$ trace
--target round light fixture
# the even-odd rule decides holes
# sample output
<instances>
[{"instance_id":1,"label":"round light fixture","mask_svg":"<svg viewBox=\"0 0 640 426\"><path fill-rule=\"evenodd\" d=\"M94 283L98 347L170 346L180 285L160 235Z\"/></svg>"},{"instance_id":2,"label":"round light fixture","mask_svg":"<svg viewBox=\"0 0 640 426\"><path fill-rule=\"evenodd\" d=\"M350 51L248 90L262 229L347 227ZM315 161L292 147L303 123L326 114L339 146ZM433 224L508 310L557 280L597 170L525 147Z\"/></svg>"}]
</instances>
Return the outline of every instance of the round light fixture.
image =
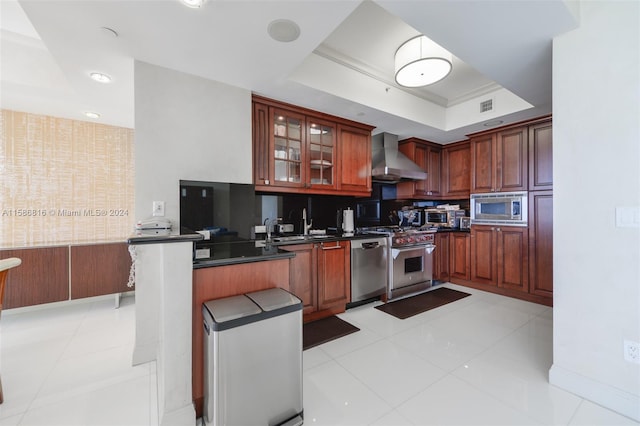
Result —
<instances>
[{"instance_id":1,"label":"round light fixture","mask_svg":"<svg viewBox=\"0 0 640 426\"><path fill-rule=\"evenodd\" d=\"M405 87L419 87L429 85L441 80L451 72L452 68L452 54L437 44L426 37L421 35L413 38L407 41L398 48L395 54L395 79L398 84Z\"/></svg>"},{"instance_id":2,"label":"round light fixture","mask_svg":"<svg viewBox=\"0 0 640 426\"><path fill-rule=\"evenodd\" d=\"M97 72L92 72L91 74L90 72L90 77L95 81L102 83L109 83L113 80L112 79L109 75L103 73Z\"/></svg>"},{"instance_id":3,"label":"round light fixture","mask_svg":"<svg viewBox=\"0 0 640 426\"><path fill-rule=\"evenodd\" d=\"M278 19L269 23L267 30L268 34L275 40L281 42L291 42L297 39L300 35L300 29L298 25L294 22L290 20L286 19Z\"/></svg>"},{"instance_id":4,"label":"round light fixture","mask_svg":"<svg viewBox=\"0 0 640 426\"><path fill-rule=\"evenodd\" d=\"M491 127L499 125L505 123L503 122L505 121L497 119L499 120L495 120L489 121L484 123L483 126L487 127Z\"/></svg>"},{"instance_id":5,"label":"round light fixture","mask_svg":"<svg viewBox=\"0 0 640 426\"><path fill-rule=\"evenodd\" d=\"M101 116L99 113L90 111L86 111L85 113L84 111L84 115L89 118L96 119L100 117Z\"/></svg>"}]
</instances>

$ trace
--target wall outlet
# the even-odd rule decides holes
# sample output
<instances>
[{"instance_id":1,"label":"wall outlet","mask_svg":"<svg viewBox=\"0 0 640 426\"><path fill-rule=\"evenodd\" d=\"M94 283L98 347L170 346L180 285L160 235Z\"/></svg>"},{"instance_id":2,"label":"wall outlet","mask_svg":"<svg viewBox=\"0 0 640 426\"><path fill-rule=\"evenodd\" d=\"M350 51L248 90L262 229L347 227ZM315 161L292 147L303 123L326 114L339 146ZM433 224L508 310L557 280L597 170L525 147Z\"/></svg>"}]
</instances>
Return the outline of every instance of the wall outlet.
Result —
<instances>
[{"instance_id":1,"label":"wall outlet","mask_svg":"<svg viewBox=\"0 0 640 426\"><path fill-rule=\"evenodd\" d=\"M165 202L163 201L153 201L152 212L153 210L153 216L165 216Z\"/></svg>"},{"instance_id":2,"label":"wall outlet","mask_svg":"<svg viewBox=\"0 0 640 426\"><path fill-rule=\"evenodd\" d=\"M634 363L640 364L640 343L628 340L624 340L624 359L629 362Z\"/></svg>"}]
</instances>

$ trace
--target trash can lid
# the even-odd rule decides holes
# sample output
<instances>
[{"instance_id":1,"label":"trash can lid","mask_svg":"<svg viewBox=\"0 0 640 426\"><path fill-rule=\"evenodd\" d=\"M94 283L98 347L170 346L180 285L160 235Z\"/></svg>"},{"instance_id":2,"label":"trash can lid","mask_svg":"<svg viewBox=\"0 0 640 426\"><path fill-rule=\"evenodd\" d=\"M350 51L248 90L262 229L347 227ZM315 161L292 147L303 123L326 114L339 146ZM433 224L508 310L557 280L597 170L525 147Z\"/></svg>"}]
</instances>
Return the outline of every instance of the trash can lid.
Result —
<instances>
[{"instance_id":1,"label":"trash can lid","mask_svg":"<svg viewBox=\"0 0 640 426\"><path fill-rule=\"evenodd\" d=\"M265 290L245 294L250 298L263 310L267 312L286 307L301 304L301 300L292 294L280 288L273 288Z\"/></svg>"},{"instance_id":2,"label":"trash can lid","mask_svg":"<svg viewBox=\"0 0 640 426\"><path fill-rule=\"evenodd\" d=\"M262 312L260 308L250 299L243 295L238 295L224 298L211 300L206 302L203 304L213 320L218 323L222 323L236 319L258 314Z\"/></svg>"}]
</instances>

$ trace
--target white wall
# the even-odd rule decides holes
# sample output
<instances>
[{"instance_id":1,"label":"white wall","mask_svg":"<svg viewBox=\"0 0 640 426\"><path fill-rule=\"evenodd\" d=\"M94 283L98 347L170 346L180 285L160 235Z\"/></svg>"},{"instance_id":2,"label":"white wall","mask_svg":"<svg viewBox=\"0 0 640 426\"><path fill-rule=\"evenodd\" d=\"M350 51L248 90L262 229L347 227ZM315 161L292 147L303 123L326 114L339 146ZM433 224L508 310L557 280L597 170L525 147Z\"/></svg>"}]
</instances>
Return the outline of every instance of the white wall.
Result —
<instances>
[{"instance_id":1,"label":"white wall","mask_svg":"<svg viewBox=\"0 0 640 426\"><path fill-rule=\"evenodd\" d=\"M636 227L616 227L615 208L621 206L640 207L640 3L636 1L589 1L580 3L580 28L555 38L553 47L554 193L554 363L550 373L551 383L640 421L640 364L627 363L623 357L623 339L640 341L640 229Z\"/></svg>"},{"instance_id":2,"label":"white wall","mask_svg":"<svg viewBox=\"0 0 640 426\"><path fill-rule=\"evenodd\" d=\"M152 201L165 201L165 215L177 226L179 219L179 180L209 181L243 183L252 183L251 96L250 91L145 63L136 61L134 65L135 81L135 195L136 221L152 216Z\"/></svg>"}]
</instances>

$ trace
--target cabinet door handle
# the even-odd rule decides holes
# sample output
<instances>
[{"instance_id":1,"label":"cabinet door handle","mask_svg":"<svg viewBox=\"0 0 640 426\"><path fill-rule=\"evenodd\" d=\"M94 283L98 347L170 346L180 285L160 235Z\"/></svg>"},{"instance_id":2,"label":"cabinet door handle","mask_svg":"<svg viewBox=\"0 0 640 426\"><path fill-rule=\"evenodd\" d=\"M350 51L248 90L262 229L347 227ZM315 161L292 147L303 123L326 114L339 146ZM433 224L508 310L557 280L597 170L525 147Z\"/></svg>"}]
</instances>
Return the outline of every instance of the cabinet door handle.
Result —
<instances>
[{"instance_id":1,"label":"cabinet door handle","mask_svg":"<svg viewBox=\"0 0 640 426\"><path fill-rule=\"evenodd\" d=\"M265 185L270 185L270 181L269 179L265 179L264 182Z\"/></svg>"},{"instance_id":2,"label":"cabinet door handle","mask_svg":"<svg viewBox=\"0 0 640 426\"><path fill-rule=\"evenodd\" d=\"M327 247L323 244L325 243L321 243L320 245L323 250L331 250L338 249L342 248L339 244L338 242L336 246Z\"/></svg>"},{"instance_id":3,"label":"cabinet door handle","mask_svg":"<svg viewBox=\"0 0 640 426\"><path fill-rule=\"evenodd\" d=\"M500 232L501 230L501 228L497 228L497 231Z\"/></svg>"}]
</instances>

